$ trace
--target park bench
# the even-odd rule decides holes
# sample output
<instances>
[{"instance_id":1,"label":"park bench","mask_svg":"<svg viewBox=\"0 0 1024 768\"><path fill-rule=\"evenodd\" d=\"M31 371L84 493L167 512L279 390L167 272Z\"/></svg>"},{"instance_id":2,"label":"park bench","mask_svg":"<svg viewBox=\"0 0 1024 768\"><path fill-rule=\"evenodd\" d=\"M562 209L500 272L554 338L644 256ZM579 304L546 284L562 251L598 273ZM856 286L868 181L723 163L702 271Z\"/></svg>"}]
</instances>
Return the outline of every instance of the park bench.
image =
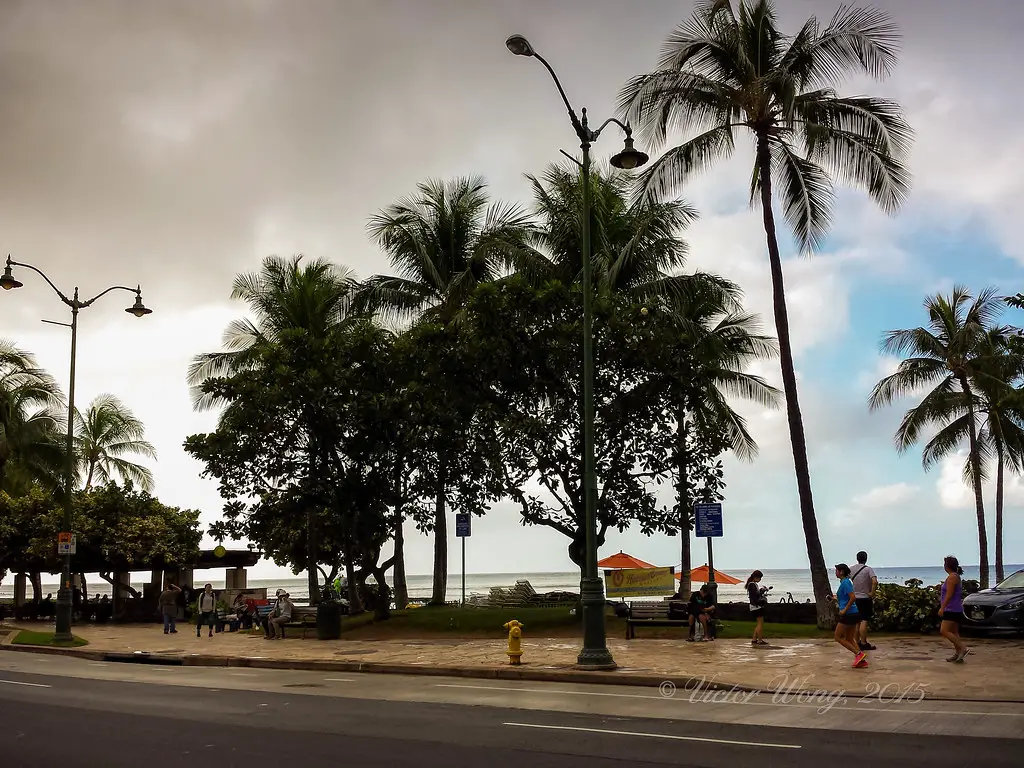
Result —
<instances>
[{"instance_id":1,"label":"park bench","mask_svg":"<svg viewBox=\"0 0 1024 768\"><path fill-rule=\"evenodd\" d=\"M216 631L221 632L228 631L233 632L238 630L240 622L237 616L228 612L224 609L218 608L216 612Z\"/></svg>"},{"instance_id":2,"label":"park bench","mask_svg":"<svg viewBox=\"0 0 1024 768\"><path fill-rule=\"evenodd\" d=\"M630 609L626 624L626 640L634 639L636 626L669 627L689 627L689 621L686 608L684 603L674 602L636 602L630 603Z\"/></svg>"},{"instance_id":3,"label":"park bench","mask_svg":"<svg viewBox=\"0 0 1024 768\"><path fill-rule=\"evenodd\" d=\"M301 607L297 606L293 608L292 621L285 624L280 627L283 638L285 635L285 630L289 628L302 630L302 639L305 639L307 630L312 629L315 631L317 624L315 607ZM273 610L273 604L267 603L266 605L256 605L260 626L267 619Z\"/></svg>"}]
</instances>

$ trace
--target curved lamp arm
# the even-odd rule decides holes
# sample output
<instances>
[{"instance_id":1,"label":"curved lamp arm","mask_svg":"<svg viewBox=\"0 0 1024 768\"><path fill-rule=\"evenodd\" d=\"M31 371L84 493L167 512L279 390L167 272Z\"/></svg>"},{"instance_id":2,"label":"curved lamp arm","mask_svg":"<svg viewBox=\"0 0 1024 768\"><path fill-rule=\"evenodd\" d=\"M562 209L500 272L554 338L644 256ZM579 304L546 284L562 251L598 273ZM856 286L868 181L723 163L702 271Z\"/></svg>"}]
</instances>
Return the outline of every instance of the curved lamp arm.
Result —
<instances>
[{"instance_id":1,"label":"curved lamp arm","mask_svg":"<svg viewBox=\"0 0 1024 768\"><path fill-rule=\"evenodd\" d=\"M115 290L123 290L137 295L137 296L141 295L141 288L134 289L124 286L116 285L108 288L87 301L81 302L81 307L87 307L106 294Z\"/></svg>"},{"instance_id":2,"label":"curved lamp arm","mask_svg":"<svg viewBox=\"0 0 1024 768\"><path fill-rule=\"evenodd\" d=\"M562 99L570 117L573 127L576 131L581 141L592 141L593 137L590 134L588 130L580 120L570 102L553 68L544 57L534 51L532 56L540 61L548 71Z\"/></svg>"},{"instance_id":3,"label":"curved lamp arm","mask_svg":"<svg viewBox=\"0 0 1024 768\"><path fill-rule=\"evenodd\" d=\"M625 123L614 117L610 117L601 124L602 125L592 132L593 139L596 139L601 133L605 127L611 123L618 125L624 132L627 138L632 137L632 130L629 123Z\"/></svg>"},{"instance_id":4,"label":"curved lamp arm","mask_svg":"<svg viewBox=\"0 0 1024 768\"><path fill-rule=\"evenodd\" d=\"M35 272L42 277L64 303L70 307L74 307L75 302L67 297L48 277L43 271L30 264L13 261L9 256L6 262L8 266L14 266L27 268Z\"/></svg>"}]
</instances>

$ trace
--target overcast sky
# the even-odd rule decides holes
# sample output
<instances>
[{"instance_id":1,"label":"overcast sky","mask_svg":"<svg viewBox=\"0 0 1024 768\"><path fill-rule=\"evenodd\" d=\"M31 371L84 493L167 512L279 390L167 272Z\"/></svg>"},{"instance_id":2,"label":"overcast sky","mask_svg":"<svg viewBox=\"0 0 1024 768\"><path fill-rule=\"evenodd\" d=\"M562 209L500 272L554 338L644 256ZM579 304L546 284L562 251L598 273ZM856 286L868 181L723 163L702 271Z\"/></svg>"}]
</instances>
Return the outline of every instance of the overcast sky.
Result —
<instances>
[{"instance_id":1,"label":"overcast sky","mask_svg":"<svg viewBox=\"0 0 1024 768\"><path fill-rule=\"evenodd\" d=\"M365 234L366 219L426 178L481 173L499 199L527 201L526 172L537 172L576 143L556 92L539 63L508 54L504 38L522 32L556 67L573 102L603 120L626 78L653 67L663 40L690 11L688 2L449 0L218 0L49 2L6 0L0 7L0 248L43 269L65 290L91 295L113 284L141 285L154 314L140 321L122 312L132 297L112 294L81 315L78 361L78 403L107 391L121 397L145 423L160 456L154 467L161 501L202 510L205 524L218 518L222 501L180 446L187 435L214 427L215 415L193 413L183 376L192 355L219 347L222 329L243 310L228 300L233 275L257 268L263 256L301 253L345 263L363 276L388 270L386 261ZM922 297L957 283L1017 293L1024 256L1024 107L1019 78L1019 39L1024 30L1024 5L1012 0L886 0L906 38L896 75L882 85L851 83L846 90L900 98L916 131L912 200L895 220L886 218L857 193L843 194L826 252L807 260L785 243L787 288L820 528L829 563L866 547L877 565L931 565L950 552L976 563L977 539L970 495L960 482L961 457L926 475L916 453L899 458L890 443L901 409L869 414L865 404L871 385L894 366L877 352L882 332L923 323ZM715 551L722 567L802 567L806 562L784 415L746 408L762 454L751 466L729 462L725 536ZM764 231L745 203L751 156L742 153L684 191L703 216L689 231L693 268L710 269L738 281L772 330ZM571 570L562 536L546 529L523 529L511 508L499 508L475 523L467 564L471 572ZM39 320L67 320L64 308L41 280L22 272L25 288L0 296L0 335L29 350L64 383L68 364L68 332ZM663 566L678 563L678 539L629 533L611 535L602 555L624 549ZM1013 479L1007 496L1006 561L1024 561L1024 485ZM782 0L779 5L791 31L811 13L831 17L833 0ZM430 572L430 540L411 532L408 572ZM618 150L610 132L595 147L599 159ZM761 371L779 384L776 362ZM256 576L280 572L264 564Z\"/></svg>"}]
</instances>

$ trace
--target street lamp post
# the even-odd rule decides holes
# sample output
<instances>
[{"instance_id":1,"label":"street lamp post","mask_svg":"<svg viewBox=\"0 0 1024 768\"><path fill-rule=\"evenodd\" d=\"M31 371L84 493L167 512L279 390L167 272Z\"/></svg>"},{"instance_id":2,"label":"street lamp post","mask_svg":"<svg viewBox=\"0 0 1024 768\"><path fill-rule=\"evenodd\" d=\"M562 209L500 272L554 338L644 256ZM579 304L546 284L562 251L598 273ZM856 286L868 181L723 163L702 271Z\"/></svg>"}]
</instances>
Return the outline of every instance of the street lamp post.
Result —
<instances>
[{"instance_id":1,"label":"street lamp post","mask_svg":"<svg viewBox=\"0 0 1024 768\"><path fill-rule=\"evenodd\" d=\"M522 35L513 35L506 40L506 46L512 54L536 58L549 72L567 109L572 126L581 143L582 162L578 162L582 175L582 242L583 322L582 421L582 453L585 524L585 574L581 582L581 598L583 617L583 647L578 657L578 666L585 669L609 669L617 666L607 647L605 625L605 597L602 580L598 577L597 558L597 482L595 465L594 424L594 370L592 324L592 283L590 169L590 149L605 127L614 122L625 134L624 149L610 159L611 165L623 169L633 169L647 163L648 155L634 148L631 126L611 117L595 130L589 128L587 110L583 108L579 117L571 105L553 68Z\"/></svg>"},{"instance_id":2,"label":"street lamp post","mask_svg":"<svg viewBox=\"0 0 1024 768\"><path fill-rule=\"evenodd\" d=\"M38 268L29 264L14 261L8 256L3 274L0 278L0 288L10 290L22 287L23 283L13 276L12 268L16 266L29 269L41 276L71 311L71 320L70 324L56 323L71 328L71 340L66 451L66 471L62 530L70 534L72 525L72 507L75 479L74 430L77 337L77 323L80 310L87 308L104 295L116 290L128 291L135 294L135 303L125 311L140 318L153 312L143 304L140 286L134 289L118 285L112 286L86 301L80 301L78 287L74 289L73 295L70 299ZM66 553L63 558L61 583L57 594L55 632L54 639L58 641L71 641L72 635L71 553Z\"/></svg>"}]
</instances>

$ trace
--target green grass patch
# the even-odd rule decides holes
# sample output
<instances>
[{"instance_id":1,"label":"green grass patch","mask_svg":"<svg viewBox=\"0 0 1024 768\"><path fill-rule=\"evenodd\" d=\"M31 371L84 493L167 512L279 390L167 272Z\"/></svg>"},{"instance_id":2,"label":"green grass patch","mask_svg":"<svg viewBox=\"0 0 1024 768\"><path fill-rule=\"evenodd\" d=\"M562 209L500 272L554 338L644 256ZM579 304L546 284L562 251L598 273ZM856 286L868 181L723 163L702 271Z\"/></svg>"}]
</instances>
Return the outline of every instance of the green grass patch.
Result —
<instances>
[{"instance_id":1,"label":"green grass patch","mask_svg":"<svg viewBox=\"0 0 1024 768\"><path fill-rule=\"evenodd\" d=\"M431 607L394 611L388 621L376 622L370 612L351 617L342 617L342 635L352 639L393 639L431 637L502 638L508 637L503 625L514 618L522 624L524 637L578 637L581 633L581 618L570 613L570 607L479 608ZM766 623L763 631L767 638L825 638L833 636L831 632L819 630L815 625ZM718 636L723 639L752 637L755 623L747 621L722 621ZM638 638L686 639L686 627L652 627L639 629ZM626 620L609 613L606 617L606 631L609 638L625 638Z\"/></svg>"},{"instance_id":2,"label":"green grass patch","mask_svg":"<svg viewBox=\"0 0 1024 768\"><path fill-rule=\"evenodd\" d=\"M21 630L12 642L12 644L21 645L44 646L53 647L79 647L87 645L87 641L79 637L75 637L70 641L61 642L55 641L53 633L28 630Z\"/></svg>"}]
</instances>

